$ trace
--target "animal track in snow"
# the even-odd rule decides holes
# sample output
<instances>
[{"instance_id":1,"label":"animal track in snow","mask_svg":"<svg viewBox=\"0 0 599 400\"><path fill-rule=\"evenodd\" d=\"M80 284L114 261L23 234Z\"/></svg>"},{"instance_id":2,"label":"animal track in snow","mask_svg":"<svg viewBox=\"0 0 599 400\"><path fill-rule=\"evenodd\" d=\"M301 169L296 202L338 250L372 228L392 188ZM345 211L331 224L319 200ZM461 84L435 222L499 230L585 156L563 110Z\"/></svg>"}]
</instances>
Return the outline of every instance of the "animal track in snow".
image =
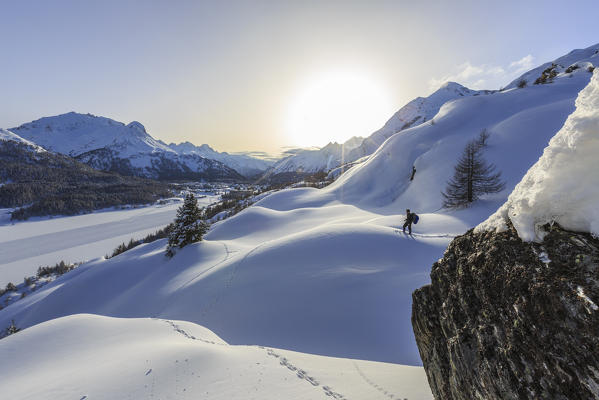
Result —
<instances>
[{"instance_id":1,"label":"animal track in snow","mask_svg":"<svg viewBox=\"0 0 599 400\"><path fill-rule=\"evenodd\" d=\"M195 336L189 334L172 321L164 319L156 319L162 321L168 324L177 332L181 334L187 338L193 340L201 341L201 342L209 344L223 346L227 346L227 344L219 343L213 341L195 337Z\"/></svg>"},{"instance_id":2,"label":"animal track in snow","mask_svg":"<svg viewBox=\"0 0 599 400\"><path fill-rule=\"evenodd\" d=\"M319 381L318 381L313 377L309 375L306 371L296 366L290 362L287 358L282 356L278 354L272 349L263 347L264 346L257 346L260 348L265 349L268 355L280 359L279 363L287 368L291 371L295 373L298 378L306 381L315 387L320 385ZM334 391L328 386L323 386L323 391L324 389L326 395L341 400L347 400L347 398L340 394Z\"/></svg>"},{"instance_id":3,"label":"animal track in snow","mask_svg":"<svg viewBox=\"0 0 599 400\"><path fill-rule=\"evenodd\" d=\"M389 391L378 385L367 377L364 373L359 367L355 361L352 361L353 364L355 368L358 373L363 379L364 381L384 395L390 399L396 399L395 395L390 393ZM401 400L401 399L398 395L397 399ZM407 398L403 399L407 400Z\"/></svg>"}]
</instances>

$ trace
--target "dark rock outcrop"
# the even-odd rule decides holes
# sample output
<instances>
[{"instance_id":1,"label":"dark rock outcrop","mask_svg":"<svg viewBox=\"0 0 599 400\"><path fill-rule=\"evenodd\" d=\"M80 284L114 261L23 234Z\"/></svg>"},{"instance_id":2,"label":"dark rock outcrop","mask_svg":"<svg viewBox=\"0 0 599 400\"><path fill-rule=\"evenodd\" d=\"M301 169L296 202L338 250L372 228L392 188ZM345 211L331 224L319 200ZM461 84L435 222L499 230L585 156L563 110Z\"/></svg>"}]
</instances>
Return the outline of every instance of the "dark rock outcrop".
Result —
<instances>
[{"instance_id":1,"label":"dark rock outcrop","mask_svg":"<svg viewBox=\"0 0 599 400\"><path fill-rule=\"evenodd\" d=\"M599 245L599 240L588 234L565 231L554 224L542 243L529 243L521 241L514 229L500 233L488 232L476 234L470 231L452 242L441 260L433 265L431 276L432 283L414 292L412 322L421 357L435 398L439 400L506 399L599 399Z\"/></svg>"}]
</instances>

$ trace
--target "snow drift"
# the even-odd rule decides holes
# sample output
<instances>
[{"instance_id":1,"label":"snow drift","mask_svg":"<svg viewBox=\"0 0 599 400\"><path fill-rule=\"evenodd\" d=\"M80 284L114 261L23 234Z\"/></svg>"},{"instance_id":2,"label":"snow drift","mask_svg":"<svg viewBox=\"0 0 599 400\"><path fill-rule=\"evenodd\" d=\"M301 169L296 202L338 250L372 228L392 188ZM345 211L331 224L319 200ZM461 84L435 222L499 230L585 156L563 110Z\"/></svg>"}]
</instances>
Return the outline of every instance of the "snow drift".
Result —
<instances>
[{"instance_id":1,"label":"snow drift","mask_svg":"<svg viewBox=\"0 0 599 400\"><path fill-rule=\"evenodd\" d=\"M501 231L507 229L506 221L510 220L524 241L542 240L544 233L540 227L546 224L555 222L568 230L588 232L599 236L599 73L596 69L590 82L580 93L576 101L576 110L570 115L561 129L551 140L538 161L526 174L510 195L507 202L485 222L478 226L476 230L496 230Z\"/></svg>"}]
</instances>

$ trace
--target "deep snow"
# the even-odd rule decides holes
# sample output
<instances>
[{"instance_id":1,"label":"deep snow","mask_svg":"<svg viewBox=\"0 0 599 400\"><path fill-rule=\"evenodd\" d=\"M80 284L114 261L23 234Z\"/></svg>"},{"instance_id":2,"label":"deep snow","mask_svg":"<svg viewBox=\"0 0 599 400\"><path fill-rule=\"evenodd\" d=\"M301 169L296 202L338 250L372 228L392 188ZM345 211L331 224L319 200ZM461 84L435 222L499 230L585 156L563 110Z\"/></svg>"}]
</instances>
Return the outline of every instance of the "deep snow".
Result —
<instances>
[{"instance_id":1,"label":"deep snow","mask_svg":"<svg viewBox=\"0 0 599 400\"><path fill-rule=\"evenodd\" d=\"M423 369L392 364L308 355L267 347L229 345L209 330L189 322L154 319L118 319L89 315L73 315L41 324L0 341L0 390L3 398L60 400L67 399L199 399L222 400L245 399L395 399L425 400L432 399Z\"/></svg>"},{"instance_id":2,"label":"deep snow","mask_svg":"<svg viewBox=\"0 0 599 400\"><path fill-rule=\"evenodd\" d=\"M486 221L477 227L478 230L507 230L506 220L511 221L522 239L527 241L542 240L544 232L541 228L544 224L556 222L566 229L588 232L599 236L599 70L595 70L593 77L587 87L581 91L576 101L576 110L568 118L561 130L551 139L542 156L528 172L510 195L506 203Z\"/></svg>"},{"instance_id":3,"label":"deep snow","mask_svg":"<svg viewBox=\"0 0 599 400\"><path fill-rule=\"evenodd\" d=\"M36 292L0 311L0 326L7 326L13 318L22 327L28 327L49 319L76 313L91 313L122 317L155 317L190 321L208 327L231 344L258 344L316 354L418 365L420 361L409 320L412 290L427 283L430 265L440 256L454 234L463 232L468 226L450 216L422 214L413 238L395 230L404 221L401 215L380 215L350 205L334 204L280 211L276 209L294 202L293 198L318 195L318 189L283 190L267 197L255 205L224 221L214 224L205 241L186 247L170 260L164 256L165 240L143 245L108 260L97 259L82 265Z\"/></svg>"}]
</instances>

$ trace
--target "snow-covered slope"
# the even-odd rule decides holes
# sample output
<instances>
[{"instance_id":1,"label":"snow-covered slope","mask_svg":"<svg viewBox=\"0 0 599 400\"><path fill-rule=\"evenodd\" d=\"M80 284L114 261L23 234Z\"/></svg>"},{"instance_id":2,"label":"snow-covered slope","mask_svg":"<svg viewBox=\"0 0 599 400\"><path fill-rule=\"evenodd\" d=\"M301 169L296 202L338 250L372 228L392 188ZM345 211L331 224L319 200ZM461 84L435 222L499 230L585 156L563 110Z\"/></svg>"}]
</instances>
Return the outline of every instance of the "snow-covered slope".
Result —
<instances>
[{"instance_id":1,"label":"snow-covered slope","mask_svg":"<svg viewBox=\"0 0 599 400\"><path fill-rule=\"evenodd\" d=\"M254 176L267 170L274 162L253 157L241 154L230 154L226 152L219 152L213 149L209 145L205 144L197 146L187 141L178 144L172 143L167 146L181 155L192 154L196 154L205 158L219 161L243 175L247 177Z\"/></svg>"},{"instance_id":2,"label":"snow-covered slope","mask_svg":"<svg viewBox=\"0 0 599 400\"><path fill-rule=\"evenodd\" d=\"M488 91L474 91L454 82L448 82L428 97L418 97L407 104L398 111L387 121L383 127L366 138L354 137L342 144L332 143L318 150L303 150L276 163L270 174L274 175L287 172L297 172L312 173L322 171L327 171L345 164L353 163L362 158L371 154L391 135L407 128L419 125L433 118L444 103L458 98L492 93Z\"/></svg>"},{"instance_id":3,"label":"snow-covered slope","mask_svg":"<svg viewBox=\"0 0 599 400\"><path fill-rule=\"evenodd\" d=\"M11 129L12 132L49 150L71 156L97 169L110 170L124 174L163 179L182 179L186 178L199 179L241 179L240 175L231 168L217 161L205 158L195 154L181 156L162 142L149 135L142 124L134 121L126 125L108 118L72 112L65 114L43 118Z\"/></svg>"},{"instance_id":4,"label":"snow-covered slope","mask_svg":"<svg viewBox=\"0 0 599 400\"><path fill-rule=\"evenodd\" d=\"M515 88L487 95L461 97L445 104L434 117L434 123L429 122L402 131L390 137L366 162L351 169L323 191L323 196L330 196L344 202L383 207L391 204L400 205L419 210L431 211L440 209L442 202L441 191L445 189L446 183L453 173L453 168L466 143L477 136L485 128L490 135L489 145L485 152L486 159L496 165L507 185L504 192L488 199L494 201L489 206L489 211L498 206L540 156L544 147L562 126L567 117L574 109L574 103L579 91L586 86L592 75L587 69L580 68L570 73L563 73L555 77L552 83ZM599 48L598 44L587 51L577 53L585 57ZM414 181L409 181L413 165L417 170ZM599 61L598 56L592 55L589 60Z\"/></svg>"},{"instance_id":5,"label":"snow-covered slope","mask_svg":"<svg viewBox=\"0 0 599 400\"><path fill-rule=\"evenodd\" d=\"M10 131L0 128L0 141L12 141L24 144L29 147L36 151L41 152L45 151L45 149L28 140L24 139Z\"/></svg>"},{"instance_id":6,"label":"snow-covered slope","mask_svg":"<svg viewBox=\"0 0 599 400\"><path fill-rule=\"evenodd\" d=\"M452 100L464 97L482 95L492 93L491 91L477 91L471 90L455 82L447 82L436 91L427 97L418 97L404 106L393 115L385 124L382 128L372 134L362 142L362 144L350 153L347 161L354 161L360 158L373 153L390 136L402 130L419 125L433 118L437 113L442 105Z\"/></svg>"},{"instance_id":7,"label":"snow-covered slope","mask_svg":"<svg viewBox=\"0 0 599 400\"><path fill-rule=\"evenodd\" d=\"M423 368L391 364L309 355L272 348L229 345L208 329L190 322L155 319L119 319L82 314L49 321L0 341L0 388L3 398L60 400L67 399L207 399L213 400L254 399L396 399L427 400L432 399Z\"/></svg>"},{"instance_id":8,"label":"snow-covered slope","mask_svg":"<svg viewBox=\"0 0 599 400\"><path fill-rule=\"evenodd\" d=\"M383 216L348 205L315 203L280 212L305 195L316 199L319 191L315 189L283 190L275 196L269 196L233 217L214 224L204 241L185 247L171 259L165 257L165 239L139 246L114 258L93 260L0 311L0 327L6 327L13 318L19 327L28 327L53 318L78 313L90 313L121 317L156 317L191 321L208 327L231 344L258 344L316 354L418 365L420 361L409 322L412 290L427 283L430 265L441 255L452 235L462 232L468 227L452 217L421 214L423 223L414 238L396 233L395 228L403 222L400 215Z\"/></svg>"},{"instance_id":9,"label":"snow-covered slope","mask_svg":"<svg viewBox=\"0 0 599 400\"><path fill-rule=\"evenodd\" d=\"M562 128L550 141L542 156L528 172L510 195L507 202L485 222L477 227L478 230L506 230L508 218L514 226L523 240L542 240L545 233L541 227L546 224L556 222L568 230L588 232L599 236L599 68L586 88L581 91L576 101L576 111L571 114Z\"/></svg>"}]
</instances>

